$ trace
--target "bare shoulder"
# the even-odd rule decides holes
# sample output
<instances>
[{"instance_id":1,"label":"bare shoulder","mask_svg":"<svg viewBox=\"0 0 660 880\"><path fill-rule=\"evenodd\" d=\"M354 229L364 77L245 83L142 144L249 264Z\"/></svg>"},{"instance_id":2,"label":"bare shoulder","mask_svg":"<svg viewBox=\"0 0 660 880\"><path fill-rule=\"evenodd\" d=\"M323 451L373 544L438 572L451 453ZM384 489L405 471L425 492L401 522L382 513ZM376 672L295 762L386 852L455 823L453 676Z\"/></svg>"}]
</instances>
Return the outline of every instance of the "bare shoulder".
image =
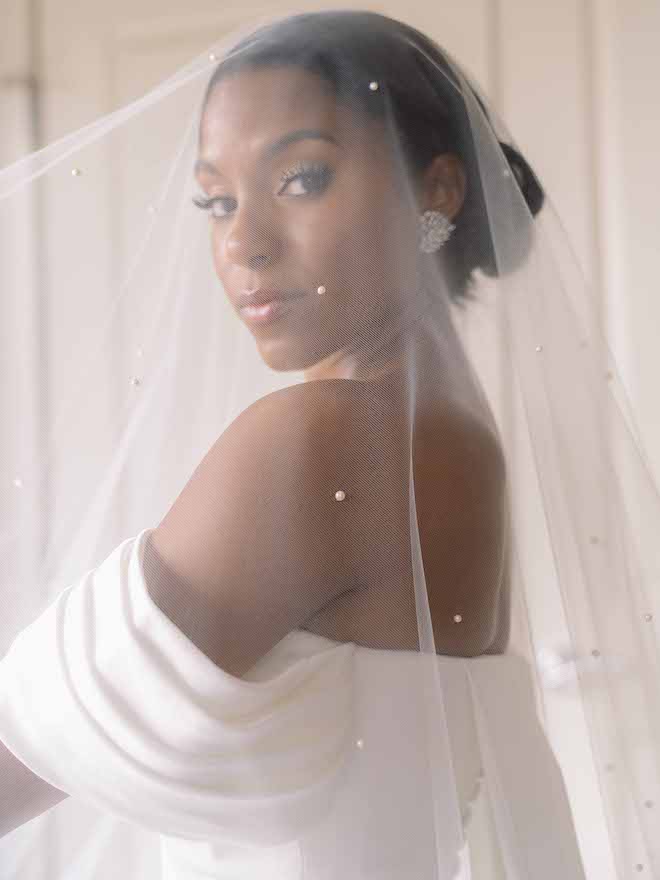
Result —
<instances>
[{"instance_id":1,"label":"bare shoulder","mask_svg":"<svg viewBox=\"0 0 660 880\"><path fill-rule=\"evenodd\" d=\"M292 630L334 608L334 630L323 633L332 638L385 648L405 645L416 632L415 611L410 606L410 450L413 442L415 500L432 610L440 622L436 638L442 653L464 652L465 644L455 642L455 633L442 630L442 622L453 607L472 608L473 626L464 630L480 651L491 636L494 574L489 568L497 552L495 504L498 476L492 439L460 411L435 414L415 422L412 440L409 420L399 401L383 389L345 380L294 385L266 395L244 410L217 439L151 537L151 549L168 576L155 578L149 590L157 603L182 629L194 619L189 634L203 651L226 670L242 674ZM405 618L410 632L400 629Z\"/></svg>"},{"instance_id":2,"label":"bare shoulder","mask_svg":"<svg viewBox=\"0 0 660 880\"><path fill-rule=\"evenodd\" d=\"M404 434L407 423L401 408L389 393L381 388L361 382L342 379L301 383L278 390L261 398L241 413L218 440L212 454L245 479L249 470L249 449L253 450L258 460L254 463L264 478L272 490L321 499L332 498L339 489L351 494L355 503L360 497L365 504L375 497L378 486L371 481L385 471L392 479L395 475L395 459L410 447Z\"/></svg>"},{"instance_id":3,"label":"bare shoulder","mask_svg":"<svg viewBox=\"0 0 660 880\"><path fill-rule=\"evenodd\" d=\"M374 419L380 412L390 418L395 410L395 401L391 393L382 385L347 379L332 379L297 383L270 393L257 400L239 415L233 424L238 431L251 429L255 420L271 419L278 423L286 417L294 430L297 426L307 427L310 423L310 417L317 416L326 427L332 418L341 418L344 425L346 419L353 425L356 418L363 425L360 416Z\"/></svg>"},{"instance_id":4,"label":"bare shoulder","mask_svg":"<svg viewBox=\"0 0 660 880\"><path fill-rule=\"evenodd\" d=\"M395 497L396 484L386 479L384 494L381 489L382 460L371 442L379 427L397 436L388 418L377 404L365 405L373 396L337 383L320 383L318 387L292 386L265 396L244 410L216 440L150 538L152 580L148 590L158 605L183 630L191 622L188 634L205 653L226 670L241 674L293 629L300 627L330 600L361 586L367 543L379 537L374 526L385 505L400 506L401 494ZM335 492L345 491L347 504L336 503Z\"/></svg>"}]
</instances>

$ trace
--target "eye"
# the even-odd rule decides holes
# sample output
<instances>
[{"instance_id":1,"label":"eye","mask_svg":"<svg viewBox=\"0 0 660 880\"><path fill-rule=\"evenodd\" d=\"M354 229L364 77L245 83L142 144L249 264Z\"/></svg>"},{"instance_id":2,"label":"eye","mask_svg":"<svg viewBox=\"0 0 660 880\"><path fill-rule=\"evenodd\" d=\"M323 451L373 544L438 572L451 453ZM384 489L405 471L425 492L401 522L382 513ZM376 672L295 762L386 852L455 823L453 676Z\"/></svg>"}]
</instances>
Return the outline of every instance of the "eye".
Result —
<instances>
[{"instance_id":1,"label":"eye","mask_svg":"<svg viewBox=\"0 0 660 880\"><path fill-rule=\"evenodd\" d=\"M280 179L284 186L279 191L280 195L295 181L302 181L304 192L293 195L312 195L320 193L326 188L332 177L332 171L327 165L320 163L313 163L299 162L281 175ZM218 219L228 216L227 212L216 213L216 207L226 202L236 201L228 197L215 196L210 198L200 194L193 197L193 204L202 210L210 211L213 217Z\"/></svg>"},{"instance_id":2,"label":"eye","mask_svg":"<svg viewBox=\"0 0 660 880\"><path fill-rule=\"evenodd\" d=\"M216 214L216 205L232 200L227 197L208 197L201 195L197 195L192 198L193 204L202 210L206 211L210 211L212 216L217 219L228 215L224 213Z\"/></svg>"},{"instance_id":3,"label":"eye","mask_svg":"<svg viewBox=\"0 0 660 880\"><path fill-rule=\"evenodd\" d=\"M311 163L299 162L294 167L283 173L281 179L284 185L284 189L288 188L288 184L295 180L301 180L305 181L305 187L313 193L317 193L322 191L326 188L332 177L332 171L328 166L322 163Z\"/></svg>"}]
</instances>

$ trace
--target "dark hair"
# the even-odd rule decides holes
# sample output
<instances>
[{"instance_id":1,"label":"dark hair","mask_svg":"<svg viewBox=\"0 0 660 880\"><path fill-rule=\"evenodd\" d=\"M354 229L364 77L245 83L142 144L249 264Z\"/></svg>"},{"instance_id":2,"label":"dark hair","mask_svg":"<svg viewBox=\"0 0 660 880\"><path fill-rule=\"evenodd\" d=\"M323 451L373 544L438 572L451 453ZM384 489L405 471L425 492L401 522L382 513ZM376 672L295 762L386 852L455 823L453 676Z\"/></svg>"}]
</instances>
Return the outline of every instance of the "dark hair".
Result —
<instances>
[{"instance_id":1,"label":"dark hair","mask_svg":"<svg viewBox=\"0 0 660 880\"><path fill-rule=\"evenodd\" d=\"M220 62L208 84L203 107L216 84L226 76L242 69L272 66L297 66L320 76L330 84L338 101L381 120L391 113L405 164L414 177L421 174L435 156L448 151L457 154L466 166L467 182L465 201L453 221L456 228L443 250L453 301L460 306L474 298L472 273L476 268L493 277L498 274L469 117L451 66L438 45L426 35L405 23L371 11L353 10L335 10L297 14L263 25L232 46ZM528 163L514 146L499 142L533 217L544 203L544 191ZM526 223L522 229L516 228L515 255L507 254L508 266L499 266L500 272L508 271L523 261L529 249L531 230ZM364 86L374 79L380 83L378 91L371 91ZM489 120L488 114L479 96L472 92Z\"/></svg>"}]
</instances>

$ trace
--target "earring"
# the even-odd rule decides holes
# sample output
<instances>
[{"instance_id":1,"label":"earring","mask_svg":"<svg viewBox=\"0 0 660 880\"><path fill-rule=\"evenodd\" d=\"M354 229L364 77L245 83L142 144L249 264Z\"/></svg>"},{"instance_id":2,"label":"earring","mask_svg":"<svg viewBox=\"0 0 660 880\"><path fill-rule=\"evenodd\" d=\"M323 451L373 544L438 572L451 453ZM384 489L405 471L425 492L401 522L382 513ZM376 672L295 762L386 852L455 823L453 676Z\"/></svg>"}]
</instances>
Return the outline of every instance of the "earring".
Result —
<instances>
[{"instance_id":1,"label":"earring","mask_svg":"<svg viewBox=\"0 0 660 880\"><path fill-rule=\"evenodd\" d=\"M456 227L451 223L446 215L439 211L431 210L427 210L420 218L420 228L421 234L419 246L421 251L427 253L431 253L435 251L447 241Z\"/></svg>"}]
</instances>

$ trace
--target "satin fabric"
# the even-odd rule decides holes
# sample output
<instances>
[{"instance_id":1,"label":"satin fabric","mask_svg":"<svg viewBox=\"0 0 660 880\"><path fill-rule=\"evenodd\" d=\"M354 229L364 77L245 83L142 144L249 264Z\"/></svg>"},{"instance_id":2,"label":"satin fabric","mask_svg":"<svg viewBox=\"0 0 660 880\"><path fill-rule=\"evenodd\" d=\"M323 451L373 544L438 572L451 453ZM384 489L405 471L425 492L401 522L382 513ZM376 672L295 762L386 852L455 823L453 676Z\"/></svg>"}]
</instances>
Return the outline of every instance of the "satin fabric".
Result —
<instances>
[{"instance_id":1,"label":"satin fabric","mask_svg":"<svg viewBox=\"0 0 660 880\"><path fill-rule=\"evenodd\" d=\"M241 679L219 668L167 618L149 596L141 563L148 528L119 544L106 559L61 593L36 620L18 635L0 665L0 738L14 755L46 781L112 816L159 835L164 880L198 880L203 877L284 880L433 878L435 859L422 719L424 694L419 652L380 650L339 642L299 629L290 632ZM465 834L465 847L455 854L456 879L575 880L583 875L561 772L537 718L533 686L527 661L513 653L469 658L437 656ZM374 799L369 792L382 791L387 776L389 797Z\"/></svg>"}]
</instances>

